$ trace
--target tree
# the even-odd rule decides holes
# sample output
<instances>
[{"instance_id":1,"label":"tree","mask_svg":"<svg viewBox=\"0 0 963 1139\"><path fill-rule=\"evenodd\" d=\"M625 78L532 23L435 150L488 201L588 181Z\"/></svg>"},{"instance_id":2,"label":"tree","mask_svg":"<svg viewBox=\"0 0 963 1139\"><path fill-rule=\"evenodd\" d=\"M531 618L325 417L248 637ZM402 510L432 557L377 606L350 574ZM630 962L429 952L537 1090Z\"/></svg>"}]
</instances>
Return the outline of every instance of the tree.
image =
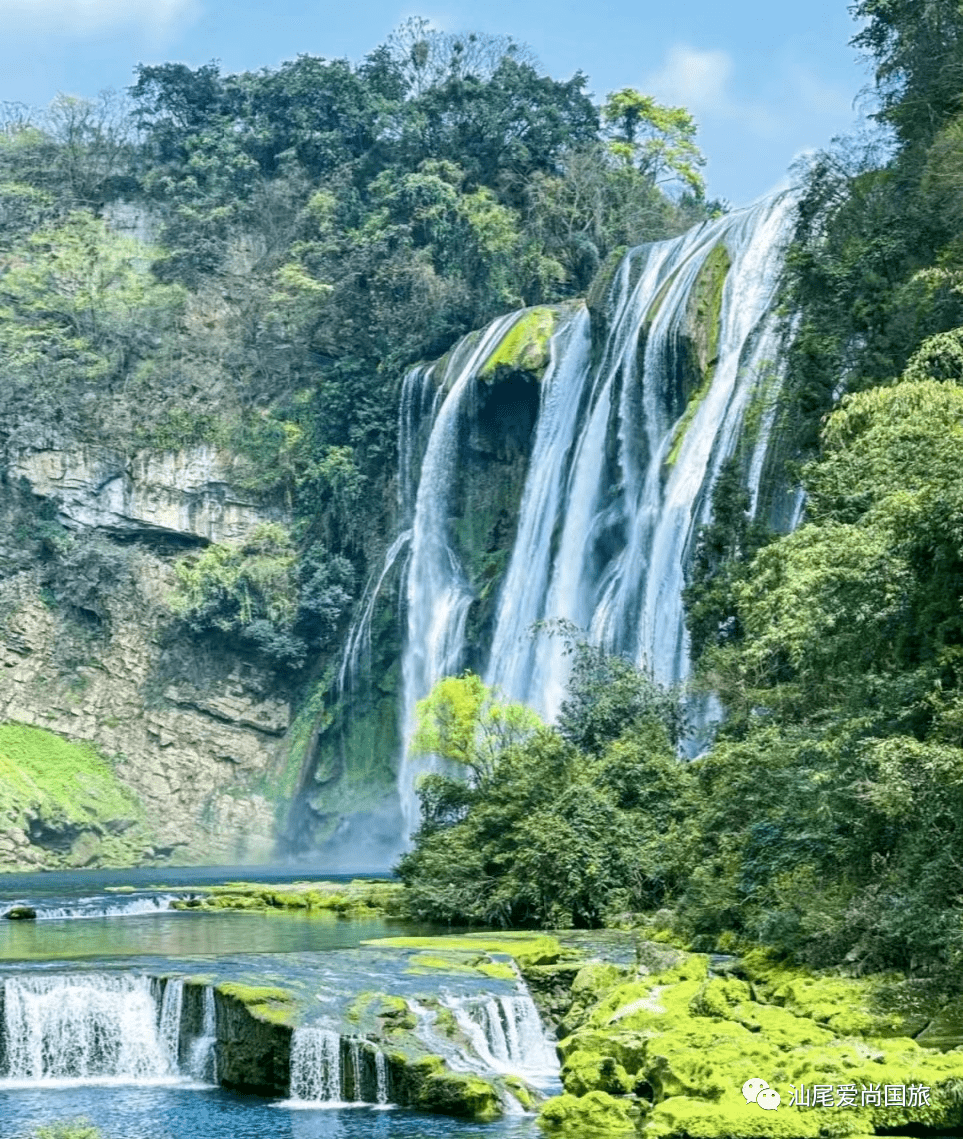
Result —
<instances>
[{"instance_id":1,"label":"tree","mask_svg":"<svg viewBox=\"0 0 963 1139\"><path fill-rule=\"evenodd\" d=\"M655 99L632 88L624 88L609 95L602 109L602 119L609 127L611 152L624 164L634 166L652 183L679 182L700 198L704 195L704 181L699 170L706 162L694 141L697 129L694 117L683 108L660 105Z\"/></svg>"},{"instance_id":2,"label":"tree","mask_svg":"<svg viewBox=\"0 0 963 1139\"><path fill-rule=\"evenodd\" d=\"M581 750L593 754L600 754L607 745L643 725L657 726L666 744L675 746L684 733L684 716L678 695L664 689L627 658L608 654L601 648L582 641L570 642L572 665L566 696L557 719L557 729L564 738Z\"/></svg>"},{"instance_id":3,"label":"tree","mask_svg":"<svg viewBox=\"0 0 963 1139\"><path fill-rule=\"evenodd\" d=\"M415 754L433 754L465 767L476 787L492 779L500 757L509 749L518 746L542 726L540 719L534 712L523 705L502 700L496 691L487 687L477 675L467 671L462 677L447 678L438 682L428 697L418 702L416 711L418 726L410 746Z\"/></svg>"},{"instance_id":4,"label":"tree","mask_svg":"<svg viewBox=\"0 0 963 1139\"><path fill-rule=\"evenodd\" d=\"M959 109L959 93L963 86L963 11L954 0L859 0L851 6L852 15L868 22L852 41L854 45L865 50L875 63L876 86L882 102L881 118L894 126L903 143L929 142L951 114Z\"/></svg>"}]
</instances>

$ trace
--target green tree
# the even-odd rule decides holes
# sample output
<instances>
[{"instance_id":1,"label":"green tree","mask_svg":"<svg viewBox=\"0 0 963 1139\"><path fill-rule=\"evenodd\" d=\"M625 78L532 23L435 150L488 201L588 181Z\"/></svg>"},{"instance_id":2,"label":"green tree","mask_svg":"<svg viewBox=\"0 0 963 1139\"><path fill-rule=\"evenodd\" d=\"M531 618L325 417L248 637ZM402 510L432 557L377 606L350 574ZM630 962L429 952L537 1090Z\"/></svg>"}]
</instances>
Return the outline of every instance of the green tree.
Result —
<instances>
[{"instance_id":1,"label":"green tree","mask_svg":"<svg viewBox=\"0 0 963 1139\"><path fill-rule=\"evenodd\" d=\"M699 171L706 161L694 142L698 128L693 117L685 108L664 106L651 97L631 88L625 88L609 94L602 109L602 119L608 125L610 134L609 150L624 164L634 166L651 182L678 181L699 197L704 196L704 181Z\"/></svg>"}]
</instances>

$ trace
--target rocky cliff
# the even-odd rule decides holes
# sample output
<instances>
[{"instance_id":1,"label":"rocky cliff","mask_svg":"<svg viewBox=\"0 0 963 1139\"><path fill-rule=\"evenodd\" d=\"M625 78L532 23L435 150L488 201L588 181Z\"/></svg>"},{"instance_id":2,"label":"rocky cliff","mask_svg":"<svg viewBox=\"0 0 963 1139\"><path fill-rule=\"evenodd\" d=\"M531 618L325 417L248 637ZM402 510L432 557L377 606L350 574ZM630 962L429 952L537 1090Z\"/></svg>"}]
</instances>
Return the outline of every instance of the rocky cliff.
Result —
<instances>
[{"instance_id":1,"label":"rocky cliff","mask_svg":"<svg viewBox=\"0 0 963 1139\"><path fill-rule=\"evenodd\" d=\"M167 603L177 558L192 547L241 539L273 515L232 488L230 459L208 445L165 454L145 452L128 455L89 445L17 452L8 457L0 491L0 721L37 727L66 741L88 743L132 800L138 825L122 828L93 802L77 813L76 793L90 777L80 770L71 784L45 794L22 791L20 808L0 823L0 854L4 869L169 859L184 863L226 863L269 858L274 848L275 808L272 785L290 715L289 695L274 673L256 660L213 641L189 636L173 618Z\"/></svg>"}]
</instances>

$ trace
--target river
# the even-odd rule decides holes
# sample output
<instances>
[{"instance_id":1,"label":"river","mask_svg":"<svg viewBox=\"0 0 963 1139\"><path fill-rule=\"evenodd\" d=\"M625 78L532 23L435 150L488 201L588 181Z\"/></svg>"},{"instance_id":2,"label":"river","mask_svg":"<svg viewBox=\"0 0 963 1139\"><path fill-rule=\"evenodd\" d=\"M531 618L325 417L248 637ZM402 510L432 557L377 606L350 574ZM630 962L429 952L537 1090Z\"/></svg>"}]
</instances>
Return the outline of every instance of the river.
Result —
<instances>
[{"instance_id":1,"label":"river","mask_svg":"<svg viewBox=\"0 0 963 1139\"><path fill-rule=\"evenodd\" d=\"M494 980L479 992L477 978L427 977L405 967L405 957L363 942L427 931L381 918L349 919L292 912L170 911L170 898L243 877L243 870L101 871L4 876L0 893L0 914L15 905L28 905L38 913L35 921L0 921L0 979L4 996L0 1058L0 1134L6 1139L26 1139L43 1125L86 1117L106 1139L350 1139L367 1136L389 1139L532 1139L539 1134L533 1115L515 1112L494 1123L478 1124L374 1102L346 1104L315 1089L298 1099L242 1094L219 1087L213 1080L213 1040L187 1035L188 1014L181 1015L182 993L157 977L203 976L215 982L236 978L270 984L284 983L317 995L320 1006L337 1010L359 991L374 989L415 999L430 986L457 1011L528 1000L512 994L516 987ZM285 885L305 875L258 869L257 880ZM371 1089L363 1098L373 1101L388 1097ZM550 1073L544 1090L556 1090Z\"/></svg>"}]
</instances>

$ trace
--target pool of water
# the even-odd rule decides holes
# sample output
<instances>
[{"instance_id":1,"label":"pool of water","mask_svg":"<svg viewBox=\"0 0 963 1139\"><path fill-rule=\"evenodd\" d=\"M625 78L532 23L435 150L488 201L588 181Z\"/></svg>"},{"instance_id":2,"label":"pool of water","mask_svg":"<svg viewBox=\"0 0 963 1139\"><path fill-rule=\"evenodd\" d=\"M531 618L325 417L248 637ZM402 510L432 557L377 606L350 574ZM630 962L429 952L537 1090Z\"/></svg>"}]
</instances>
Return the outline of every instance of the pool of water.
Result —
<instances>
[{"instance_id":1,"label":"pool of water","mask_svg":"<svg viewBox=\"0 0 963 1139\"><path fill-rule=\"evenodd\" d=\"M442 982L406 967L406 954L360 943L398 934L429 933L432 929L379 919L341 919L331 914L170 911L170 898L224 882L244 880L284 883L305 879L304 869L213 869L104 871L0 876L0 915L15 905L31 905L41 920L0 921L0 976L94 972L202 976L209 983L233 977L257 984L280 984L317 999L309 1003L315 1017L337 1019L358 992L373 989L417 997ZM533 1116L513 1115L492 1124L478 1124L394 1108L316 1106L243 1095L173 1077L161 1082L42 1082L14 1084L0 1080L0 1135L5 1139L32 1139L40 1126L86 1118L104 1139L360 1139L540 1139ZM454 999L478 984L469 976L447 976L437 994ZM512 983L492 981L492 992L514 992Z\"/></svg>"},{"instance_id":2,"label":"pool of water","mask_svg":"<svg viewBox=\"0 0 963 1139\"><path fill-rule=\"evenodd\" d=\"M105 1139L319 1139L539 1139L541 1133L531 1117L514 1117L495 1123L481 1125L394 1109L382 1110L365 1107L342 1109L320 1108L294 1109L258 1097L238 1095L211 1088L91 1086L33 1089L4 1089L0 1083L0 1117L4 1139L28 1139L38 1126L85 1117L97 1126Z\"/></svg>"},{"instance_id":3,"label":"pool of water","mask_svg":"<svg viewBox=\"0 0 963 1139\"><path fill-rule=\"evenodd\" d=\"M36 909L40 921L0 920L0 961L102 958L144 955L178 957L316 951L355 947L365 940L410 931L411 927L380 919L344 920L332 914L309 915L293 911L258 913L231 911L201 913L170 911L169 901L205 887L239 879L243 871L237 868L174 870L95 871L0 876L0 915L19 904ZM280 885L305 878L287 869L246 869L250 878ZM347 880L347 876L333 876L333 880ZM116 892L117 885L132 892Z\"/></svg>"}]
</instances>

